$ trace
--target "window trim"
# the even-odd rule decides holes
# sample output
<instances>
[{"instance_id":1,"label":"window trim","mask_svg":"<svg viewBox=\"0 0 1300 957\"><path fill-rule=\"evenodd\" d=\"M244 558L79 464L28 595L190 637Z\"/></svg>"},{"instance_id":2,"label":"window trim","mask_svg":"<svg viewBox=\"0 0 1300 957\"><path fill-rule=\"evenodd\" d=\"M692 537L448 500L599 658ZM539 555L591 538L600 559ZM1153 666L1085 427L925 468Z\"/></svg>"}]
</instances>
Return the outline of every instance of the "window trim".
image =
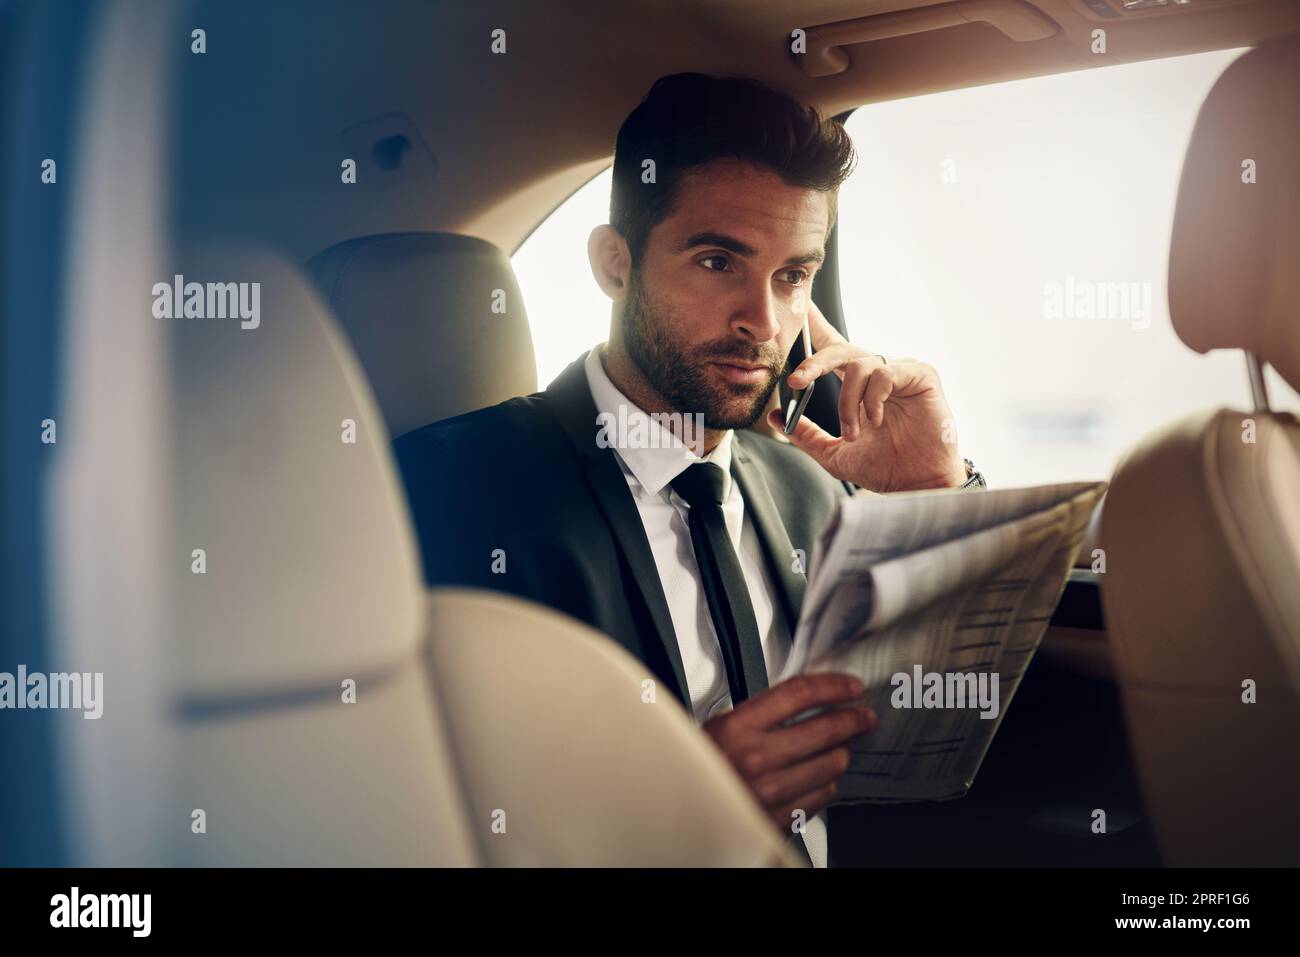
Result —
<instances>
[{"instance_id":1,"label":"window trim","mask_svg":"<svg viewBox=\"0 0 1300 957\"><path fill-rule=\"evenodd\" d=\"M534 234L540 228L563 206L567 203L579 192L612 167L614 157L610 155L608 164L603 166L592 175L586 178L572 190L560 199L542 216L527 231L515 244L506 257L512 259Z\"/></svg>"}]
</instances>

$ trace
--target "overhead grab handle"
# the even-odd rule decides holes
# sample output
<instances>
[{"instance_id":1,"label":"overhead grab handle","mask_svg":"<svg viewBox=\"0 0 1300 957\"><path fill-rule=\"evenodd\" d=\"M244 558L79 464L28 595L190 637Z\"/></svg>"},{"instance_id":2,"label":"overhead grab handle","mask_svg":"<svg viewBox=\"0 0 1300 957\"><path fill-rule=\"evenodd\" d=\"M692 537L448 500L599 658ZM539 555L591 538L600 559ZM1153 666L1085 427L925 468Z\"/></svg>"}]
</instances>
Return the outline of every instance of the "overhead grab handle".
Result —
<instances>
[{"instance_id":1,"label":"overhead grab handle","mask_svg":"<svg viewBox=\"0 0 1300 957\"><path fill-rule=\"evenodd\" d=\"M1059 31L1056 23L1021 0L959 0L938 5L902 10L807 28L807 52L798 58L805 73L812 77L836 75L848 69L851 62L846 46L932 31L977 22L991 25L1015 42L1030 42L1051 37Z\"/></svg>"}]
</instances>

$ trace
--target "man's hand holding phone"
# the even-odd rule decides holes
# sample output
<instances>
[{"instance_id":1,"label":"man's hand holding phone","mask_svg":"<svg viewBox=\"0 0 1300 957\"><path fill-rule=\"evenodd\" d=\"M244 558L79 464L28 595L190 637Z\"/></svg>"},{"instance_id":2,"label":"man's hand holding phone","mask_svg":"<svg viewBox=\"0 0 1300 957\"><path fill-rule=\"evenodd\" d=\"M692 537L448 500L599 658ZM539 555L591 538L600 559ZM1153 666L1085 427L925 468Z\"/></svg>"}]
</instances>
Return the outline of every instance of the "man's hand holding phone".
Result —
<instances>
[{"instance_id":1,"label":"man's hand holding phone","mask_svg":"<svg viewBox=\"0 0 1300 957\"><path fill-rule=\"evenodd\" d=\"M817 813L835 797L837 780L849 766L851 739L878 727L876 712L860 703L865 690L861 681L847 674L821 673L794 676L748 699L732 710L711 718L702 726L750 788L771 819L784 831L790 827L794 812L801 809L808 818ZM787 722L806 711L821 708L831 709L789 726Z\"/></svg>"},{"instance_id":2,"label":"man's hand holding phone","mask_svg":"<svg viewBox=\"0 0 1300 957\"><path fill-rule=\"evenodd\" d=\"M810 307L808 324L814 349L787 378L788 387L799 391L832 371L841 381L839 408L841 436L835 438L804 415L787 438L835 477L878 492L961 486L967 478L965 464L958 451L953 418L935 368L912 359L887 359L845 341L813 303ZM778 430L784 427L784 409L771 412L768 422Z\"/></svg>"}]
</instances>

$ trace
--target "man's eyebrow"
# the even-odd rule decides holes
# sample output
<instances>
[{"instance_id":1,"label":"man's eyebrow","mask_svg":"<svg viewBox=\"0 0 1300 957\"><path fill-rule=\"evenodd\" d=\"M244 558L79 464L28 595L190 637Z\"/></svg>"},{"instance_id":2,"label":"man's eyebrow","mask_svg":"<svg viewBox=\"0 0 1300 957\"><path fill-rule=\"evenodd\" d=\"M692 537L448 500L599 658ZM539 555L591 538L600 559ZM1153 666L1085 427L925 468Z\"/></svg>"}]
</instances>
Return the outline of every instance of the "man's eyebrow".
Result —
<instances>
[{"instance_id":1,"label":"man's eyebrow","mask_svg":"<svg viewBox=\"0 0 1300 957\"><path fill-rule=\"evenodd\" d=\"M820 264L824 262L825 254L823 249L818 248L799 255L789 260L789 264L794 265L810 263L815 263Z\"/></svg>"},{"instance_id":2,"label":"man's eyebrow","mask_svg":"<svg viewBox=\"0 0 1300 957\"><path fill-rule=\"evenodd\" d=\"M679 245L678 252L685 252L700 246L711 246L724 249L741 256L752 257L756 252L751 246L735 238L722 233L707 231L694 234ZM788 260L787 265L799 265L809 263L823 263L825 258L824 249L818 248L795 256Z\"/></svg>"},{"instance_id":3,"label":"man's eyebrow","mask_svg":"<svg viewBox=\"0 0 1300 957\"><path fill-rule=\"evenodd\" d=\"M733 237L720 233L708 231L694 234L678 246L678 252L684 252L699 246L714 246L725 249L738 255L749 257L755 255L755 250L747 244Z\"/></svg>"}]
</instances>

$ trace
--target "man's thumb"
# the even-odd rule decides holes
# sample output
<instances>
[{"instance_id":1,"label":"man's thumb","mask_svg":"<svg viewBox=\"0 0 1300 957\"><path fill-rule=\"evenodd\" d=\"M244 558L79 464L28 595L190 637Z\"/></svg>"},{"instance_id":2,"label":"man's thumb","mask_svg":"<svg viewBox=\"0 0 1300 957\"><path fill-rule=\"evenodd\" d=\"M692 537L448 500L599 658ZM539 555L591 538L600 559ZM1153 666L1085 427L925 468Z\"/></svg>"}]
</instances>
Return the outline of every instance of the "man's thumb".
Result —
<instances>
[{"instance_id":1,"label":"man's thumb","mask_svg":"<svg viewBox=\"0 0 1300 957\"><path fill-rule=\"evenodd\" d=\"M827 458L837 442L836 438L828 433L806 416L801 416L793 432L786 437L794 445L809 455L825 467ZM768 423L778 430L782 430L784 425L784 417L779 409L770 412Z\"/></svg>"}]
</instances>

